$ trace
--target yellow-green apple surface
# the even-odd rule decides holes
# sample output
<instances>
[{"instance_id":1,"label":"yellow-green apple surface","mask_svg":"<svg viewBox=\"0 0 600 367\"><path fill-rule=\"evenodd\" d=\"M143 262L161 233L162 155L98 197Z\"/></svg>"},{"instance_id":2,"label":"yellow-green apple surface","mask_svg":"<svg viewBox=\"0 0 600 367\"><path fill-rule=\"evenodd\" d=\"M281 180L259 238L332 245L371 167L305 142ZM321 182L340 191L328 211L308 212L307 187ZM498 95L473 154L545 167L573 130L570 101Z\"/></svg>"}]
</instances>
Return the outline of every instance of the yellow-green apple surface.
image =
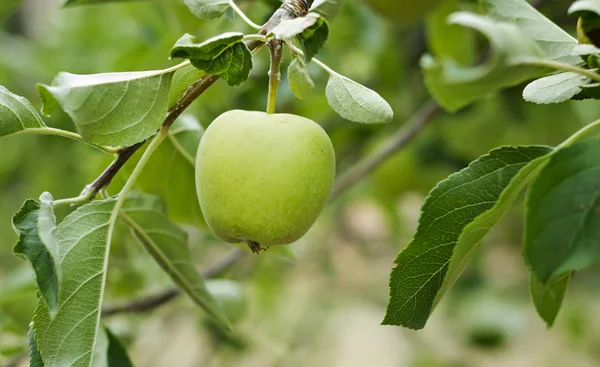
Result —
<instances>
[{"instance_id":1,"label":"yellow-green apple surface","mask_svg":"<svg viewBox=\"0 0 600 367\"><path fill-rule=\"evenodd\" d=\"M365 0L367 4L384 18L398 25L405 25L423 18L426 14L434 9L436 5L440 3L440 0Z\"/></svg>"},{"instance_id":2,"label":"yellow-green apple surface","mask_svg":"<svg viewBox=\"0 0 600 367\"><path fill-rule=\"evenodd\" d=\"M335 156L331 142L325 131L316 123L303 117L286 114L268 114L261 112L234 110L222 114L210 125L201 139L196 162L196 184L199 202L206 221L211 230L224 241L232 243L247 242L253 250L271 246L289 244L301 238L312 226L327 202L331 192L335 176Z\"/></svg>"}]
</instances>

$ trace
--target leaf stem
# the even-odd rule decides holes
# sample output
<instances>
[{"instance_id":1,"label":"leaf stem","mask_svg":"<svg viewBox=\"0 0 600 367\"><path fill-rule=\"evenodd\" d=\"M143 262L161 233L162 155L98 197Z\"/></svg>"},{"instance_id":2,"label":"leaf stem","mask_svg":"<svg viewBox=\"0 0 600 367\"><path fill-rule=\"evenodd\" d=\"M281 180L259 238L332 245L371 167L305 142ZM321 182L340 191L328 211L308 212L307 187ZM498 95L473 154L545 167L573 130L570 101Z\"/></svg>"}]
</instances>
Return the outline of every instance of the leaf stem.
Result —
<instances>
[{"instance_id":1,"label":"leaf stem","mask_svg":"<svg viewBox=\"0 0 600 367\"><path fill-rule=\"evenodd\" d=\"M331 68L321 61L314 57L310 60L319 66L327 72L332 75L340 75ZM286 44L289 48L292 53L297 56L304 56L304 52L300 49L291 43L292 42L285 41Z\"/></svg>"},{"instance_id":2,"label":"leaf stem","mask_svg":"<svg viewBox=\"0 0 600 367\"><path fill-rule=\"evenodd\" d=\"M27 128L10 135L19 135L32 134L43 135L58 136L82 142L93 147L109 154L114 154L119 152L121 148L102 146L97 145L83 139L81 135L70 131L59 129L47 127L40 128Z\"/></svg>"},{"instance_id":3,"label":"leaf stem","mask_svg":"<svg viewBox=\"0 0 600 367\"><path fill-rule=\"evenodd\" d=\"M586 135L590 134L591 131L600 127L600 120L597 120L585 126L575 133L562 143L555 148L555 152L561 149L571 145Z\"/></svg>"},{"instance_id":4,"label":"leaf stem","mask_svg":"<svg viewBox=\"0 0 600 367\"><path fill-rule=\"evenodd\" d=\"M259 25L258 25L251 20L246 15L235 3L233 0L229 0L229 4L232 9L239 15L241 19L251 27L256 29L260 29L263 27Z\"/></svg>"},{"instance_id":5,"label":"leaf stem","mask_svg":"<svg viewBox=\"0 0 600 367\"><path fill-rule=\"evenodd\" d=\"M111 213L108 224L108 231L106 241L105 259L109 259L110 247L117 219L128 195L132 190L136 180L140 175L153 154L168 135L168 127L163 126L160 130L158 134L154 137L122 189L118 195L117 199ZM99 302L100 306L102 304L104 296L104 289L106 282L108 261L105 261L102 273L102 289ZM97 326L100 322L101 312L99 312L96 322ZM93 356L96 346L96 340L94 340L92 354Z\"/></svg>"},{"instance_id":6,"label":"leaf stem","mask_svg":"<svg viewBox=\"0 0 600 367\"><path fill-rule=\"evenodd\" d=\"M267 36L258 34L251 34L249 35L244 35L243 39L241 40L246 41L259 41L263 43L266 43L269 39Z\"/></svg>"},{"instance_id":7,"label":"leaf stem","mask_svg":"<svg viewBox=\"0 0 600 367\"><path fill-rule=\"evenodd\" d=\"M529 58L524 59L524 63L537 66L545 67L556 70L571 72L577 73L588 77L595 81L600 82L600 74L588 69L585 69L580 67L565 63L552 60Z\"/></svg>"},{"instance_id":8,"label":"leaf stem","mask_svg":"<svg viewBox=\"0 0 600 367\"><path fill-rule=\"evenodd\" d=\"M56 200L53 201L53 204L56 208L56 206L65 205L74 205L83 203L91 200L92 198L92 194L86 189L80 196L72 198Z\"/></svg>"},{"instance_id":9,"label":"leaf stem","mask_svg":"<svg viewBox=\"0 0 600 367\"><path fill-rule=\"evenodd\" d=\"M269 76L269 85L267 107L267 113L271 114L275 113L277 96L278 91L281 78L281 71L280 73L282 59L283 55L283 42L280 40L273 40L269 42L268 46L270 50L270 69L268 74Z\"/></svg>"}]
</instances>

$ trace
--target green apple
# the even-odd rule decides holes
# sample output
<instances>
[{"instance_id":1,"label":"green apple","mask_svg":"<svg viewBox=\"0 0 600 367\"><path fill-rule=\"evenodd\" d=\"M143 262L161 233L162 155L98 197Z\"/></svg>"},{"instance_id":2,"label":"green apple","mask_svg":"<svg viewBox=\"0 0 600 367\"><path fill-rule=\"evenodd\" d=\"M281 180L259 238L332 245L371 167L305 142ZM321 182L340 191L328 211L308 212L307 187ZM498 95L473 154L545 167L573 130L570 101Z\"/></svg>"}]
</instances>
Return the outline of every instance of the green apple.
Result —
<instances>
[{"instance_id":1,"label":"green apple","mask_svg":"<svg viewBox=\"0 0 600 367\"><path fill-rule=\"evenodd\" d=\"M225 279L217 279L215 280L207 280L206 285L208 290L215 299L219 302L228 318L230 322L235 324L243 319L246 315L248 311L248 305L245 292L241 285L237 282Z\"/></svg>"},{"instance_id":2,"label":"green apple","mask_svg":"<svg viewBox=\"0 0 600 367\"><path fill-rule=\"evenodd\" d=\"M440 3L440 0L365 0L367 4L384 18L398 25L405 25L424 18L426 14L434 9L436 5Z\"/></svg>"},{"instance_id":3,"label":"green apple","mask_svg":"<svg viewBox=\"0 0 600 367\"><path fill-rule=\"evenodd\" d=\"M222 114L210 125L201 139L196 162L196 188L201 209L210 229L224 241L232 243L247 242L254 251L271 246L289 244L301 238L312 226L327 202L331 192L335 176L335 155L330 139L322 128L311 120L295 115L234 110Z\"/></svg>"}]
</instances>

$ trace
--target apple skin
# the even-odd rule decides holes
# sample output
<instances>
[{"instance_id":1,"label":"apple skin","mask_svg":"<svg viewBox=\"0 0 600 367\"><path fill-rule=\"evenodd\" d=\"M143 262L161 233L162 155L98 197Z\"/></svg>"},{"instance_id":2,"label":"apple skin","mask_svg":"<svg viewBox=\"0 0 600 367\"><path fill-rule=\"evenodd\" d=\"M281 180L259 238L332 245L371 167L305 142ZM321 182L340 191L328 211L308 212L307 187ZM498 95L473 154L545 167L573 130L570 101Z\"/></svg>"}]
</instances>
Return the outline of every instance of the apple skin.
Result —
<instances>
[{"instance_id":1,"label":"apple skin","mask_svg":"<svg viewBox=\"0 0 600 367\"><path fill-rule=\"evenodd\" d=\"M201 139L196 162L196 185L199 202L208 226L219 237L229 243L246 242L264 247L289 244L301 238L312 226L329 199L335 177L335 155L330 139L322 128L311 120L295 115L234 110L225 113L214 120Z\"/></svg>"},{"instance_id":2,"label":"apple skin","mask_svg":"<svg viewBox=\"0 0 600 367\"><path fill-rule=\"evenodd\" d=\"M386 19L397 25L406 25L421 19L429 12L433 10L441 1L439 0L364 0L368 5L379 14Z\"/></svg>"}]
</instances>

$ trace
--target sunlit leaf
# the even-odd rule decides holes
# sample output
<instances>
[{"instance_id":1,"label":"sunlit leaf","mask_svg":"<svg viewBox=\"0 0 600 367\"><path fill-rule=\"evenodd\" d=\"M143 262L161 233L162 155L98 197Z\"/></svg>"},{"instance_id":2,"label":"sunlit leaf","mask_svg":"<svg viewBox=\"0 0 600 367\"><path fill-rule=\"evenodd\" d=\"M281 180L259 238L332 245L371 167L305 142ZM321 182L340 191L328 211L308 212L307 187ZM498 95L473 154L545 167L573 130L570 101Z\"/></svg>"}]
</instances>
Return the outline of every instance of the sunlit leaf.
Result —
<instances>
[{"instance_id":1,"label":"sunlit leaf","mask_svg":"<svg viewBox=\"0 0 600 367\"><path fill-rule=\"evenodd\" d=\"M204 19L211 19L216 18L222 16L229 7L229 0L185 0L185 3L192 13L198 17Z\"/></svg>"},{"instance_id":2,"label":"sunlit leaf","mask_svg":"<svg viewBox=\"0 0 600 367\"><path fill-rule=\"evenodd\" d=\"M566 72L541 78L534 81L525 87L523 91L523 96L526 101L542 104L558 103L566 101L581 93L583 87L591 83L591 78L582 75L578 73Z\"/></svg>"},{"instance_id":3,"label":"sunlit leaf","mask_svg":"<svg viewBox=\"0 0 600 367\"><path fill-rule=\"evenodd\" d=\"M109 221L114 204L114 198L85 205L68 216L58 226L54 232L58 240L60 263L63 276L61 286L59 307L55 317L51 320L46 304L40 301L33 319L33 328L38 348L46 366L91 366L99 325L100 310L104 288L109 249L107 245Z\"/></svg>"},{"instance_id":4,"label":"sunlit leaf","mask_svg":"<svg viewBox=\"0 0 600 367\"><path fill-rule=\"evenodd\" d=\"M573 55L573 50L577 45L577 40L570 35L555 23L547 18L525 0L482 0L484 6L489 12L490 17L496 20L503 21L514 24L521 30L523 34L532 39L544 53L547 58L575 65L582 64L582 60Z\"/></svg>"},{"instance_id":5,"label":"sunlit leaf","mask_svg":"<svg viewBox=\"0 0 600 367\"><path fill-rule=\"evenodd\" d=\"M530 66L529 61L545 57L543 51L523 32L516 25L509 23L497 22L485 17L471 13L462 12L453 14L449 19L450 23L460 25L480 31L489 41L491 46L491 54L485 63L475 66L461 66L451 59L447 58L435 58L427 53L421 60L421 64L428 89L442 106L451 111L457 110L473 102L486 97L501 89L543 76L550 71L536 66Z\"/></svg>"},{"instance_id":6,"label":"sunlit leaf","mask_svg":"<svg viewBox=\"0 0 600 367\"><path fill-rule=\"evenodd\" d=\"M17 133L22 132L28 129L35 129L46 128L46 126L39 115L28 100L14 94L4 87L0 85L0 137L2 137Z\"/></svg>"},{"instance_id":7,"label":"sunlit leaf","mask_svg":"<svg viewBox=\"0 0 600 367\"><path fill-rule=\"evenodd\" d=\"M155 134L163 121L167 110L172 78L175 70L169 69L156 71L113 73L86 75L79 75L63 72L58 75L50 86L41 84L37 87L42 98L44 114L50 115L58 105L71 117L83 138L95 144L114 146L131 145L144 140Z\"/></svg>"},{"instance_id":8,"label":"sunlit leaf","mask_svg":"<svg viewBox=\"0 0 600 367\"><path fill-rule=\"evenodd\" d=\"M335 73L331 73L326 89L326 93L327 99L331 107L342 117L353 122L364 123L387 123L393 119L393 112L391 106L378 94L374 91L344 76Z\"/></svg>"}]
</instances>

